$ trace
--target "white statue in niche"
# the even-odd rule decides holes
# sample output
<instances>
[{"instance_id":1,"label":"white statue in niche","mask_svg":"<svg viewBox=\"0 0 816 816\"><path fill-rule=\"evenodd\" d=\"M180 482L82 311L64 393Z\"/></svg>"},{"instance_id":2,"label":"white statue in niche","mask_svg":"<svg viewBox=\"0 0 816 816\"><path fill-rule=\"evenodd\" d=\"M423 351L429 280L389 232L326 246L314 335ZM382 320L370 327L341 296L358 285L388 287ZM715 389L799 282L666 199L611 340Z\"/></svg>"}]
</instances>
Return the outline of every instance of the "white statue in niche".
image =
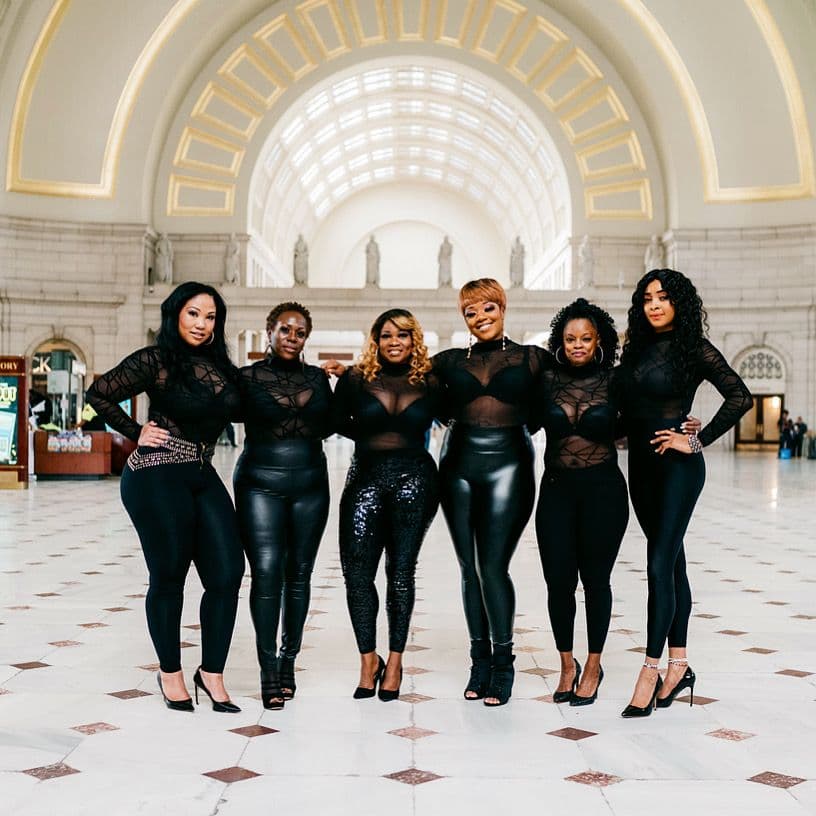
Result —
<instances>
[{"instance_id":1,"label":"white statue in niche","mask_svg":"<svg viewBox=\"0 0 816 816\"><path fill-rule=\"evenodd\" d=\"M452 255L453 247L447 235L445 235L438 252L438 288L449 288L452 284Z\"/></svg>"},{"instance_id":2,"label":"white statue in niche","mask_svg":"<svg viewBox=\"0 0 816 816\"><path fill-rule=\"evenodd\" d=\"M520 239L517 235L511 247L509 267L509 276L511 288L519 288L523 287L524 279L524 264L526 251Z\"/></svg>"},{"instance_id":3,"label":"white statue in niche","mask_svg":"<svg viewBox=\"0 0 816 816\"><path fill-rule=\"evenodd\" d=\"M240 285L240 246L235 236L235 233L231 233L227 244L225 256L225 283L233 285Z\"/></svg>"},{"instance_id":4,"label":"white statue in niche","mask_svg":"<svg viewBox=\"0 0 816 816\"><path fill-rule=\"evenodd\" d=\"M173 283L173 268L174 252L169 237L164 232L159 235L155 245L155 279L157 283Z\"/></svg>"},{"instance_id":5,"label":"white statue in niche","mask_svg":"<svg viewBox=\"0 0 816 816\"><path fill-rule=\"evenodd\" d=\"M372 234L365 248L366 264L366 285L370 285L375 287L379 287L379 275L380 253L379 247L373 235Z\"/></svg>"},{"instance_id":6,"label":"white statue in niche","mask_svg":"<svg viewBox=\"0 0 816 816\"><path fill-rule=\"evenodd\" d=\"M585 234L582 239L578 249L578 288L583 288L594 285L594 268L595 262L594 253L591 244L589 235Z\"/></svg>"},{"instance_id":7,"label":"white statue in niche","mask_svg":"<svg viewBox=\"0 0 816 816\"><path fill-rule=\"evenodd\" d=\"M659 269L664 268L665 261L664 258L665 253L663 243L658 235L652 235L644 255L644 272L648 272L654 269Z\"/></svg>"},{"instance_id":8,"label":"white statue in niche","mask_svg":"<svg viewBox=\"0 0 816 816\"><path fill-rule=\"evenodd\" d=\"M308 280L308 247L302 235L303 234L299 234L293 250L293 276L295 285L306 285Z\"/></svg>"}]
</instances>

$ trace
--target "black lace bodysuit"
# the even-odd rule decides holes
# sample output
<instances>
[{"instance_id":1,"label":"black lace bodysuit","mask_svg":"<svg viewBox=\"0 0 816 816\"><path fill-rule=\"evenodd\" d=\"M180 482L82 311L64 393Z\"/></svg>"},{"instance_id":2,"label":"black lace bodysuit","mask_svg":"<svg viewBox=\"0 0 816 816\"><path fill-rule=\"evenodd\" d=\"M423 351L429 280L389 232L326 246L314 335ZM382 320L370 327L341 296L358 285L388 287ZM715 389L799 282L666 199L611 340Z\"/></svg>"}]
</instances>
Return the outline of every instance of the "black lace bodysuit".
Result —
<instances>
[{"instance_id":1,"label":"black lace bodysuit","mask_svg":"<svg viewBox=\"0 0 816 816\"><path fill-rule=\"evenodd\" d=\"M543 371L536 397L534 415L530 430L544 427L546 435L545 465L547 469L581 469L616 460L615 438L618 434L617 408L613 399L615 371L610 368L602 368L594 363L579 367L558 365Z\"/></svg>"},{"instance_id":2,"label":"black lace bodysuit","mask_svg":"<svg viewBox=\"0 0 816 816\"><path fill-rule=\"evenodd\" d=\"M87 399L108 425L134 441L138 439L142 427L127 415L119 406L120 402L141 393L146 393L150 400L149 419L175 436L194 442L215 443L226 424L237 414L240 396L232 378L232 373L221 370L203 349L189 354L190 375L183 381L168 382L168 371L163 363L160 349L155 345L138 350L127 357L121 363L97 379L87 392Z\"/></svg>"},{"instance_id":3,"label":"black lace bodysuit","mask_svg":"<svg viewBox=\"0 0 816 816\"><path fill-rule=\"evenodd\" d=\"M695 377L686 389L681 391L674 383L669 351L673 335L669 332L654 335L653 342L645 348L624 381L622 409L630 434L639 427L648 435L659 426L655 421L687 418L697 389L704 380L710 382L725 400L709 423L699 432L698 437L703 446L709 445L736 424L739 419L754 404L750 393L738 374L731 368L718 350L707 339L703 340L696 354Z\"/></svg>"},{"instance_id":4,"label":"black lace bodysuit","mask_svg":"<svg viewBox=\"0 0 816 816\"><path fill-rule=\"evenodd\" d=\"M452 419L464 425L483 428L521 426L528 422L532 396L540 374L552 365L552 356L545 350L537 346L521 345L509 340L496 340L473 344L469 354L467 349L449 349L433 356L434 371L446 388L447 409Z\"/></svg>"},{"instance_id":5,"label":"black lace bodysuit","mask_svg":"<svg viewBox=\"0 0 816 816\"><path fill-rule=\"evenodd\" d=\"M426 373L424 383L412 384L408 379L410 364L397 365L382 361L382 371L370 383L356 366L346 371L337 384L334 396L335 430L354 440L356 452L404 449L424 450L425 434L435 417L441 413L441 393L438 378L432 373Z\"/></svg>"},{"instance_id":6,"label":"black lace bodysuit","mask_svg":"<svg viewBox=\"0 0 816 816\"><path fill-rule=\"evenodd\" d=\"M247 438L250 443L265 443L283 439L323 439L332 433L330 415L332 396L328 378L321 368L271 356L254 364L240 369L238 381Z\"/></svg>"}]
</instances>

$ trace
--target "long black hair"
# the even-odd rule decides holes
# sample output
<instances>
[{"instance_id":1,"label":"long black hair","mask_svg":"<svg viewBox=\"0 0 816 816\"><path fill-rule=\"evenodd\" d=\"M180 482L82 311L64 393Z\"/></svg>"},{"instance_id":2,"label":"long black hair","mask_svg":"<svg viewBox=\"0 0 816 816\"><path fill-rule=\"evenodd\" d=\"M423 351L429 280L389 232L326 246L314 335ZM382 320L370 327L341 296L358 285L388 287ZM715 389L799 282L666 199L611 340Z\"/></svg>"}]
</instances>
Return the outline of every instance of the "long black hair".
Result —
<instances>
[{"instance_id":1,"label":"long black hair","mask_svg":"<svg viewBox=\"0 0 816 816\"><path fill-rule=\"evenodd\" d=\"M602 350L602 359L600 363L601 367L613 367L616 358L619 342L613 319L605 310L583 298L578 298L560 310L551 321L548 348L553 355L557 355L558 351L563 348L563 336L566 325L572 320L584 319L590 322L595 328L598 333L599 345Z\"/></svg>"},{"instance_id":2,"label":"long black hair","mask_svg":"<svg viewBox=\"0 0 816 816\"><path fill-rule=\"evenodd\" d=\"M646 346L653 340L655 333L645 316L644 301L647 285L658 279L675 310L669 357L672 366L674 385L683 390L692 380L696 366L697 353L708 330L707 316L702 300L690 279L680 272L672 269L656 269L648 272L640 279L633 294L628 316L628 323L621 363L626 370L632 369Z\"/></svg>"},{"instance_id":3,"label":"long black hair","mask_svg":"<svg viewBox=\"0 0 816 816\"><path fill-rule=\"evenodd\" d=\"M222 297L214 287L190 280L177 286L161 304L161 324L156 339L156 344L161 351L163 361L167 368L170 381L184 381L194 378L193 368L189 363L189 356L192 349L180 336L178 330L179 315L186 303L196 296L203 294L211 296L215 304L216 314L212 341L195 348L195 352L211 359L225 376L233 377L235 369L228 352L225 339L226 305Z\"/></svg>"}]
</instances>

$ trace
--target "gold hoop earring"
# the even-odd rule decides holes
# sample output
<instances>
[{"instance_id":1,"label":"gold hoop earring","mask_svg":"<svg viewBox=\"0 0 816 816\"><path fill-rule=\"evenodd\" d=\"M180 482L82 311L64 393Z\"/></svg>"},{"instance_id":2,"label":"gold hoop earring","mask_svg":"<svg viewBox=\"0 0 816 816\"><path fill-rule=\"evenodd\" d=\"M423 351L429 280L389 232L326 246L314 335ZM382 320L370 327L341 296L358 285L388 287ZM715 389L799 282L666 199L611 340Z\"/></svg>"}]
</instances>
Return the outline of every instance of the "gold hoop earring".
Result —
<instances>
[{"instance_id":1,"label":"gold hoop earring","mask_svg":"<svg viewBox=\"0 0 816 816\"><path fill-rule=\"evenodd\" d=\"M215 332L213 331L210 336L209 339L202 345L210 345L214 342L215 336Z\"/></svg>"},{"instance_id":2,"label":"gold hoop earring","mask_svg":"<svg viewBox=\"0 0 816 816\"><path fill-rule=\"evenodd\" d=\"M559 346L556 350L555 355L554 354L556 361L557 362L561 365L566 365L566 363L560 359L559 358L558 354L560 353L559 352L563 351L563 347Z\"/></svg>"},{"instance_id":3,"label":"gold hoop earring","mask_svg":"<svg viewBox=\"0 0 816 816\"><path fill-rule=\"evenodd\" d=\"M604 354L602 346L598 346L595 353L596 361L597 364L600 365L602 364L604 359ZM600 353L600 359L597 359L597 355L599 351Z\"/></svg>"}]
</instances>

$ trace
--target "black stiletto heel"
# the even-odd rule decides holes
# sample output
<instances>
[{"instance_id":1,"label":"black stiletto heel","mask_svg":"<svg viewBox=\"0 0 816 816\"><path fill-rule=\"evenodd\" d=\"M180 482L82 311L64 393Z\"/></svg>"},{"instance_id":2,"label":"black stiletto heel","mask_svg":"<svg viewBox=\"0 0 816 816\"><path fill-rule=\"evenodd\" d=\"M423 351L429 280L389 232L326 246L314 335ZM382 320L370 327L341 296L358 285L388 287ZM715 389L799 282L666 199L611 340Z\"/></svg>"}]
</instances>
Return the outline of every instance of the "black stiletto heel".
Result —
<instances>
[{"instance_id":1,"label":"black stiletto heel","mask_svg":"<svg viewBox=\"0 0 816 816\"><path fill-rule=\"evenodd\" d=\"M630 704L622 711L621 716L624 718L632 718L649 716L655 707L657 699L657 695L662 685L662 679L658 672L655 688L649 702L646 706L641 707ZM658 671L658 666L646 663L642 667Z\"/></svg>"},{"instance_id":2,"label":"black stiletto heel","mask_svg":"<svg viewBox=\"0 0 816 816\"><path fill-rule=\"evenodd\" d=\"M285 701L285 696L282 690L278 672L274 670L261 670L260 676L261 696L262 705L265 709L272 710L279 710L283 708Z\"/></svg>"},{"instance_id":3,"label":"black stiletto heel","mask_svg":"<svg viewBox=\"0 0 816 816\"><path fill-rule=\"evenodd\" d=\"M222 701L216 701L205 684L200 673L201 667L196 670L193 678L195 689L196 704L198 704L198 690L199 688L206 693L212 703L212 707L213 711L224 713L238 713L242 710L230 700Z\"/></svg>"},{"instance_id":4,"label":"black stiletto heel","mask_svg":"<svg viewBox=\"0 0 816 816\"><path fill-rule=\"evenodd\" d=\"M381 681L385 671L385 663L382 657L378 656L378 667L373 678L373 687L369 688L358 686L353 693L353 699L367 699L375 696L378 685Z\"/></svg>"},{"instance_id":5,"label":"black stiletto heel","mask_svg":"<svg viewBox=\"0 0 816 816\"><path fill-rule=\"evenodd\" d=\"M566 691L557 691L552 694L554 704L555 703L561 703L570 702L579 682L582 669L580 663L573 657L575 668L575 676L571 688Z\"/></svg>"},{"instance_id":6,"label":"black stiletto heel","mask_svg":"<svg viewBox=\"0 0 816 816\"><path fill-rule=\"evenodd\" d=\"M573 694L569 704L572 706L583 706L593 704L597 698L599 689L604 677L604 672L602 666L600 667L598 683L592 695L588 697L581 696L577 694Z\"/></svg>"},{"instance_id":7,"label":"black stiletto heel","mask_svg":"<svg viewBox=\"0 0 816 816\"><path fill-rule=\"evenodd\" d=\"M176 701L168 699L164 693L162 684L161 673L157 672L157 682L164 702L168 709L179 711L193 712L194 708L193 703L191 698Z\"/></svg>"},{"instance_id":8,"label":"black stiletto heel","mask_svg":"<svg viewBox=\"0 0 816 816\"><path fill-rule=\"evenodd\" d=\"M296 690L295 671L295 658L281 655L278 662L278 670L281 690L284 700L291 700L295 695Z\"/></svg>"},{"instance_id":9,"label":"black stiletto heel","mask_svg":"<svg viewBox=\"0 0 816 816\"><path fill-rule=\"evenodd\" d=\"M464 697L468 700L476 700L484 698L490 678L492 655L491 645L482 641L472 641L470 651L472 661L469 680L464 691Z\"/></svg>"},{"instance_id":10,"label":"black stiletto heel","mask_svg":"<svg viewBox=\"0 0 816 816\"><path fill-rule=\"evenodd\" d=\"M657 708L668 708L673 702L676 696L686 688L690 688L690 706L693 705L694 687L696 680L696 675L689 665L686 659L675 659L669 658L669 664L682 665L686 665L686 671L681 679L672 690L666 698L657 698L656 705Z\"/></svg>"},{"instance_id":11,"label":"black stiletto heel","mask_svg":"<svg viewBox=\"0 0 816 816\"><path fill-rule=\"evenodd\" d=\"M378 691L378 696L380 700L386 702L395 700L399 698L401 685L403 676L403 670L400 666L400 680L397 689L393 690L385 689L382 688L382 680L380 683L380 687Z\"/></svg>"}]
</instances>

